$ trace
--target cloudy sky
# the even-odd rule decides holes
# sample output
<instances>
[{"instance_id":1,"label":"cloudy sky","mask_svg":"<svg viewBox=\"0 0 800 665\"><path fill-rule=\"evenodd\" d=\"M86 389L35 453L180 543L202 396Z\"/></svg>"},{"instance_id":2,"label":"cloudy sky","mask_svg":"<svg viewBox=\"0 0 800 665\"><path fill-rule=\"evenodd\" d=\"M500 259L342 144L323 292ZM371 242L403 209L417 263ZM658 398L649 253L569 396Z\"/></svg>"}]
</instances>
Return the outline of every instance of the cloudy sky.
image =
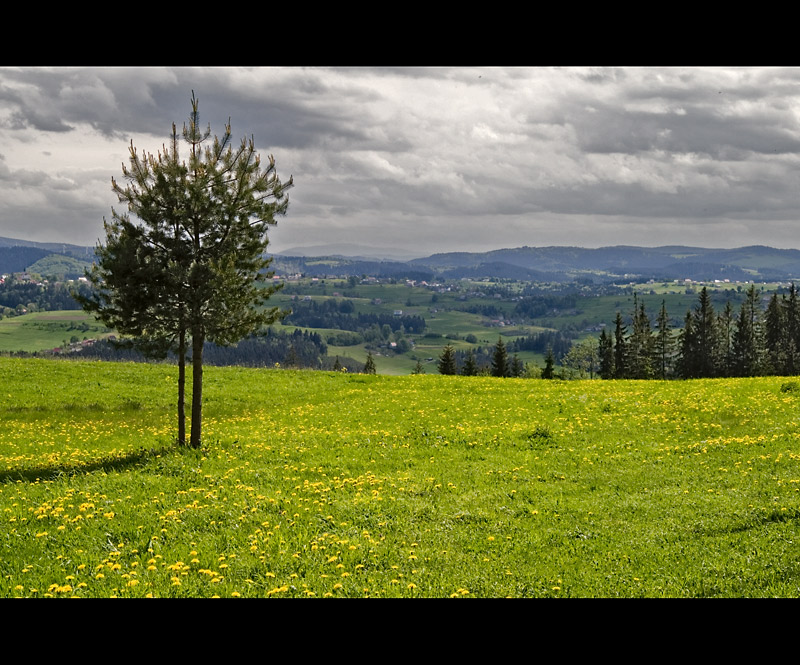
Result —
<instances>
[{"instance_id":1,"label":"cloudy sky","mask_svg":"<svg viewBox=\"0 0 800 665\"><path fill-rule=\"evenodd\" d=\"M294 176L288 213L271 232L271 251L352 243L424 255L442 251L473 251L522 246L689 245L731 247L753 244L800 248L800 68L591 67L383 68L76 68L0 67L0 236L40 241L93 245L103 236L102 221L118 203L110 187L111 176L119 178L131 140L138 149L155 153L169 137L173 121L180 127L189 116L192 89L199 99L201 122L220 135L229 116L235 140L253 135L258 151L274 155L280 177Z\"/></svg>"}]
</instances>

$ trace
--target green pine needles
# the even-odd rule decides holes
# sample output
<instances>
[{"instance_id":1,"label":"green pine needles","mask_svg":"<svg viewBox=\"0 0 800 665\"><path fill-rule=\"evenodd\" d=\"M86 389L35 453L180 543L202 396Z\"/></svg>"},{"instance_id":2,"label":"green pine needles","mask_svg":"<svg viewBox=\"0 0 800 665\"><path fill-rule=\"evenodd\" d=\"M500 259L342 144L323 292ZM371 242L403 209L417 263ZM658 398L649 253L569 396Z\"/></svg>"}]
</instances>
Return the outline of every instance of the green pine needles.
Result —
<instances>
[{"instance_id":1,"label":"green pine needles","mask_svg":"<svg viewBox=\"0 0 800 665\"><path fill-rule=\"evenodd\" d=\"M173 123L171 142L156 154L139 153L131 142L129 166L123 165L124 186L112 179L112 188L128 212L112 211L112 220L105 223L106 242L97 246L98 262L87 275L95 289L91 295L80 299L81 305L105 324L130 337L127 342L151 357L163 357L170 352L177 354L179 369L178 394L178 442L186 443L184 407L186 360L191 356L192 378L191 447L201 446L203 350L205 341L228 346L280 319L286 313L264 305L279 286L268 283L270 259L265 255L268 243L267 231L288 208L287 191L294 181L280 182L272 155L263 165L252 138L233 146L229 122L222 137L211 137L211 129L200 129L198 101L192 93L192 112L181 133L189 152L185 159L181 157L179 135Z\"/></svg>"}]
</instances>

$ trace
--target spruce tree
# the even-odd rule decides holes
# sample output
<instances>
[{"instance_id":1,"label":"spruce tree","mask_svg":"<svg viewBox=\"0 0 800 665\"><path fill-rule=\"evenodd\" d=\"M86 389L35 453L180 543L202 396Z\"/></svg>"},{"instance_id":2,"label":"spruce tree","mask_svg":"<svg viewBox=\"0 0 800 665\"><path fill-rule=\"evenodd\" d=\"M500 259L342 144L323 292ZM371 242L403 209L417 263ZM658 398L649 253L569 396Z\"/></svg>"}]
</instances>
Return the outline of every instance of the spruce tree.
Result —
<instances>
[{"instance_id":1,"label":"spruce tree","mask_svg":"<svg viewBox=\"0 0 800 665\"><path fill-rule=\"evenodd\" d=\"M376 374L376 367L372 353L369 350L368 352L364 368L364 373L374 375Z\"/></svg>"},{"instance_id":2,"label":"spruce tree","mask_svg":"<svg viewBox=\"0 0 800 665\"><path fill-rule=\"evenodd\" d=\"M736 364L735 375L743 377L759 375L763 369L763 333L760 306L760 294L755 287L755 285L751 285L742 304L734 333L734 353Z\"/></svg>"},{"instance_id":3,"label":"spruce tree","mask_svg":"<svg viewBox=\"0 0 800 665\"><path fill-rule=\"evenodd\" d=\"M491 369L492 376L497 377L506 377L510 376L510 368L507 351L505 345L500 337L499 337L493 353Z\"/></svg>"},{"instance_id":4,"label":"spruce tree","mask_svg":"<svg viewBox=\"0 0 800 665\"><path fill-rule=\"evenodd\" d=\"M696 378L699 376L698 371L698 365L696 361L697 350L696 335L694 329L694 319L690 310L686 314L684 320L684 326L678 336L678 354L676 362L676 374L680 377L685 379Z\"/></svg>"},{"instance_id":5,"label":"spruce tree","mask_svg":"<svg viewBox=\"0 0 800 665\"><path fill-rule=\"evenodd\" d=\"M461 373L464 376L478 376L478 369L473 349L469 349L466 354L463 365Z\"/></svg>"},{"instance_id":6,"label":"spruce tree","mask_svg":"<svg viewBox=\"0 0 800 665\"><path fill-rule=\"evenodd\" d=\"M790 356L788 328L786 320L786 309L785 300L779 299L776 292L770 299L764 318L765 360L767 373L778 375L789 375Z\"/></svg>"},{"instance_id":7,"label":"spruce tree","mask_svg":"<svg viewBox=\"0 0 800 665\"><path fill-rule=\"evenodd\" d=\"M724 310L718 317L719 357L718 376L733 376L735 369L735 359L733 349L733 336L735 324L735 319L730 301L727 301Z\"/></svg>"},{"instance_id":8,"label":"spruce tree","mask_svg":"<svg viewBox=\"0 0 800 665\"><path fill-rule=\"evenodd\" d=\"M598 344L599 370L599 374L602 379L612 379L614 376L614 350L612 337L606 333L605 328L601 332Z\"/></svg>"},{"instance_id":9,"label":"spruce tree","mask_svg":"<svg viewBox=\"0 0 800 665\"><path fill-rule=\"evenodd\" d=\"M451 344L447 344L443 349L438 360L438 369L440 374L447 375L453 375L457 374L457 369L455 351Z\"/></svg>"},{"instance_id":10,"label":"spruce tree","mask_svg":"<svg viewBox=\"0 0 800 665\"><path fill-rule=\"evenodd\" d=\"M548 347L546 354L545 361L545 366L542 371L541 378L546 379L554 379L555 375L554 370L554 362L555 362L553 353L552 348Z\"/></svg>"},{"instance_id":11,"label":"spruce tree","mask_svg":"<svg viewBox=\"0 0 800 665\"><path fill-rule=\"evenodd\" d=\"M646 313L644 303L639 303L635 294L634 296L633 330L627 342L628 360L627 358L628 368L627 374L629 378L640 379L653 378L653 355L654 351L652 333L649 318Z\"/></svg>"},{"instance_id":12,"label":"spruce tree","mask_svg":"<svg viewBox=\"0 0 800 665\"><path fill-rule=\"evenodd\" d=\"M703 286L693 316L693 328L695 339L695 346L692 360L696 368L696 377L713 377L717 375L718 371L719 345L715 313L707 287Z\"/></svg>"},{"instance_id":13,"label":"spruce tree","mask_svg":"<svg viewBox=\"0 0 800 665\"><path fill-rule=\"evenodd\" d=\"M628 378L628 358L626 337L628 328L624 325L621 313L618 311L615 318L614 347L614 378L619 379Z\"/></svg>"},{"instance_id":14,"label":"spruce tree","mask_svg":"<svg viewBox=\"0 0 800 665\"><path fill-rule=\"evenodd\" d=\"M670 326L670 320L666 308L665 302L663 299L657 319L657 328L655 344L655 354L656 371L659 378L663 380L667 378L671 372L671 363L674 346L674 342Z\"/></svg>"},{"instance_id":15,"label":"spruce tree","mask_svg":"<svg viewBox=\"0 0 800 665\"><path fill-rule=\"evenodd\" d=\"M785 343L785 356L786 356L784 373L787 375L794 375L800 372L800 299L794 283L792 283L784 303Z\"/></svg>"},{"instance_id":16,"label":"spruce tree","mask_svg":"<svg viewBox=\"0 0 800 665\"><path fill-rule=\"evenodd\" d=\"M525 367L518 355L514 354L511 360L510 367L510 376L517 378L519 378L523 376L525 372Z\"/></svg>"}]
</instances>

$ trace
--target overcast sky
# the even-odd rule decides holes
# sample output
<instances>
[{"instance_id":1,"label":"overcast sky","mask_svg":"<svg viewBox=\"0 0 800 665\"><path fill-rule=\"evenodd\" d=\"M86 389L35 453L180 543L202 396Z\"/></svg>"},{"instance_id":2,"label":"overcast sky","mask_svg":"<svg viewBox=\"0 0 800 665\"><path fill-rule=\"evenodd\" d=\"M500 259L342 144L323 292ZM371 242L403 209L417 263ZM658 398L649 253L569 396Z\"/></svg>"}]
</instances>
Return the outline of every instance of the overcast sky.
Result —
<instances>
[{"instance_id":1,"label":"overcast sky","mask_svg":"<svg viewBox=\"0 0 800 665\"><path fill-rule=\"evenodd\" d=\"M295 178L288 212L270 232L270 250L349 243L402 250L421 256L441 251L474 251L523 246L691 245L728 248L752 244L800 248L800 68L589 67L385 68L20 68L0 68L0 237L92 245L103 238L102 221L118 203L111 189L111 176L119 179L131 140L140 151L157 152L170 134L173 121L180 127L190 114L192 89L199 100L200 121L219 136L230 116L234 140L252 136L261 155L274 155L281 179Z\"/></svg>"}]
</instances>

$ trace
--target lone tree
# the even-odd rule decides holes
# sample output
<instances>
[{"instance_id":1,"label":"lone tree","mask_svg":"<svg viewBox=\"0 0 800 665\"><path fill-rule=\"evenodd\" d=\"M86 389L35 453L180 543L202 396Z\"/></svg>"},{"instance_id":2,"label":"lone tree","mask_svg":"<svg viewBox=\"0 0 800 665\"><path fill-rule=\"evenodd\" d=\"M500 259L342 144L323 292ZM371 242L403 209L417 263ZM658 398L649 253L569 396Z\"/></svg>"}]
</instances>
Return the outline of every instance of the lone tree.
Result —
<instances>
[{"instance_id":1,"label":"lone tree","mask_svg":"<svg viewBox=\"0 0 800 665\"><path fill-rule=\"evenodd\" d=\"M106 243L97 247L98 261L86 275L94 287L92 294L79 300L84 308L121 334L133 336L129 343L150 357L165 357L169 351L177 353L179 369L178 405L179 443L185 444L185 357L191 348L192 380L191 447L201 447L203 351L206 340L223 346L233 344L286 315L277 308L263 307L280 285L268 284L270 259L264 255L268 244L267 231L288 208L287 191L294 181L280 182L272 155L264 167L251 139L233 147L229 122L221 139L199 127L198 101L192 93L192 113L181 134L188 147L188 161L180 158L178 133L173 123L170 145L157 154L139 153L131 142L129 166L122 166L125 187L112 180L112 189L129 211L121 214L112 209L112 222L105 222Z\"/></svg>"}]
</instances>

